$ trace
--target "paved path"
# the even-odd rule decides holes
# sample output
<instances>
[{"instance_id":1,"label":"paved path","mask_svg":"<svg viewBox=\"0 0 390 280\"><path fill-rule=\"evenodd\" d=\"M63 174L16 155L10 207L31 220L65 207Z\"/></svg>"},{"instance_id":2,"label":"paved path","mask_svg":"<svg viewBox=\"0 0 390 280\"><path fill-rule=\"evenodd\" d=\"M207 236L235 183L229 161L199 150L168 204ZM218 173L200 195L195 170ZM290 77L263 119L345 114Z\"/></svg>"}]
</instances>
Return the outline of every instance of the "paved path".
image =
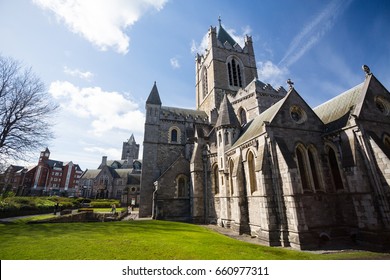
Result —
<instances>
[{"instance_id":1,"label":"paved path","mask_svg":"<svg viewBox=\"0 0 390 280\"><path fill-rule=\"evenodd\" d=\"M0 223L9 223L19 219L27 218L31 217L47 215L51 213L46 213L48 214L38 214L34 215L18 216L5 218L1 218L0 221ZM57 216L59 216L59 213L57 213ZM53 215L54 217L54 214Z\"/></svg>"}]
</instances>

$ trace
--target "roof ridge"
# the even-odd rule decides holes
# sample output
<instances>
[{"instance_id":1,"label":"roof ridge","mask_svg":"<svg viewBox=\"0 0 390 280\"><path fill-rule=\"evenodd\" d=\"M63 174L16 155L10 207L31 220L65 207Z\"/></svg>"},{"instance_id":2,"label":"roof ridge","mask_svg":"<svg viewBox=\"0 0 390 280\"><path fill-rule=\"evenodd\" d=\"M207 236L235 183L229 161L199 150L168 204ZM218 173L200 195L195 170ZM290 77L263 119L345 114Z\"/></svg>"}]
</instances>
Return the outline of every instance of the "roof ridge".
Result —
<instances>
[{"instance_id":1,"label":"roof ridge","mask_svg":"<svg viewBox=\"0 0 390 280\"><path fill-rule=\"evenodd\" d=\"M352 92L358 88L363 86L365 82L363 82L359 84L354 86L353 87L346 90L339 94L324 102L320 104L313 108L313 112L314 111L322 106L334 101L335 100L336 100L347 94L351 94L351 92Z\"/></svg>"}]
</instances>

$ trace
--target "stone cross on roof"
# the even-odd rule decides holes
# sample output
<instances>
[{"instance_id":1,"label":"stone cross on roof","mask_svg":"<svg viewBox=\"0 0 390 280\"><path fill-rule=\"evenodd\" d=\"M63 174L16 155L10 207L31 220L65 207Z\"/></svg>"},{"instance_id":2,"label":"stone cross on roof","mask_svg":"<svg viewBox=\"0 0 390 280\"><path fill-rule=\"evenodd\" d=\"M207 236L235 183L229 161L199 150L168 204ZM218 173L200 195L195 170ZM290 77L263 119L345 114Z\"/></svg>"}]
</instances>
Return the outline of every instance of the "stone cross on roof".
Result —
<instances>
[{"instance_id":1,"label":"stone cross on roof","mask_svg":"<svg viewBox=\"0 0 390 280\"><path fill-rule=\"evenodd\" d=\"M294 82L290 79L289 79L285 82L287 82L288 85L289 83L289 88L292 89L294 84Z\"/></svg>"}]
</instances>

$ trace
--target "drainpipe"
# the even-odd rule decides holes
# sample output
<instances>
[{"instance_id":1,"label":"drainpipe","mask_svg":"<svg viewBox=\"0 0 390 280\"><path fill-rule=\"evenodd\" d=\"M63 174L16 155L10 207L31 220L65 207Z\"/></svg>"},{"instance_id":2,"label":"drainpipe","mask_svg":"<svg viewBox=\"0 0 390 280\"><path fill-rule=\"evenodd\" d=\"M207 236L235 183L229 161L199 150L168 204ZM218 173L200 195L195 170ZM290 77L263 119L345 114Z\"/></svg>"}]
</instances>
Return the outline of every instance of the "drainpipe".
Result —
<instances>
[{"instance_id":1,"label":"drainpipe","mask_svg":"<svg viewBox=\"0 0 390 280\"><path fill-rule=\"evenodd\" d=\"M205 146L202 152L202 158L204 166L204 189L203 187L204 193L204 198L203 196L204 204L204 224L207 224L208 220L208 195L207 176L207 147Z\"/></svg>"},{"instance_id":2,"label":"drainpipe","mask_svg":"<svg viewBox=\"0 0 390 280\"><path fill-rule=\"evenodd\" d=\"M158 181L156 181L155 180L154 185L155 190L153 191L152 198L152 219L156 219L155 212L156 212L155 209L156 192L158 191Z\"/></svg>"}]
</instances>

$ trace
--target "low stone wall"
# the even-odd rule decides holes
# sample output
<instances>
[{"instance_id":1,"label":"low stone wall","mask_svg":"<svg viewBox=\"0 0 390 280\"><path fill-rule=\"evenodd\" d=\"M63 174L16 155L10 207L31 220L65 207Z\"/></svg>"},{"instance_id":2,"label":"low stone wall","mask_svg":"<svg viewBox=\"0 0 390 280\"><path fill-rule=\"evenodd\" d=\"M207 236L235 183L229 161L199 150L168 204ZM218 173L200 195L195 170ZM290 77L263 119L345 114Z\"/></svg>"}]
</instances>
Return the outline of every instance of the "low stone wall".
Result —
<instances>
[{"instance_id":1,"label":"low stone wall","mask_svg":"<svg viewBox=\"0 0 390 280\"><path fill-rule=\"evenodd\" d=\"M53 218L51 218L44 220L34 221L28 222L31 223L61 223L82 222L103 222L116 221L120 220L121 216L119 212L114 214L110 213L97 213L86 211L82 212L64 215L57 216L53 216Z\"/></svg>"}]
</instances>

